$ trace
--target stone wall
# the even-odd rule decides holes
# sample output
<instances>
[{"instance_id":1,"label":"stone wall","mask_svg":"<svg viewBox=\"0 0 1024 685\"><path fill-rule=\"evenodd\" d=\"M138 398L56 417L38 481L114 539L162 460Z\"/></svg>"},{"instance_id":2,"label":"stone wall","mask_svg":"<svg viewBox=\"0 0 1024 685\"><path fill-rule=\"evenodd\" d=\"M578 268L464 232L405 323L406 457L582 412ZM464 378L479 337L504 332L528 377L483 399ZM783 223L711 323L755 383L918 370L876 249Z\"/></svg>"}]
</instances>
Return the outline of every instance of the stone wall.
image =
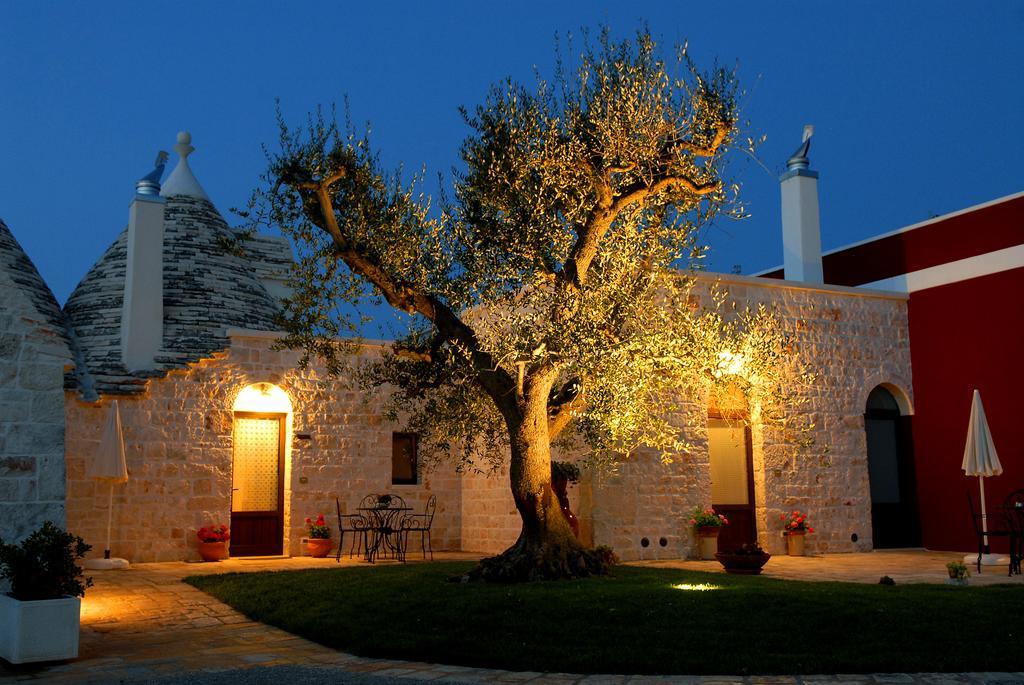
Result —
<instances>
[{"instance_id":1,"label":"stone wall","mask_svg":"<svg viewBox=\"0 0 1024 685\"><path fill-rule=\"evenodd\" d=\"M286 552L300 555L304 516L333 512L336 497L350 513L364 493L388 491L400 494L418 511L430 493L439 496L433 536L434 548L496 553L513 543L521 529L504 470L494 475L457 474L449 466L425 475L419 486L390 485L391 433L402 428L381 419L383 396L369 397L320 376L315 368L299 372L295 352L271 350L273 334L236 334L228 351L148 383L145 394L121 401L131 481L116 491L114 553L138 561L195 558L194 531L203 525L230 519L232 404L241 387L267 381L285 389L293 404L285 480ZM883 382L909 396L911 383L905 297L843 288L802 286L780 281L723 276L720 283L734 300L753 306L763 303L774 309L800 354L818 378L806 392L815 445L800 452L778 431L752 422L755 508L760 543L773 553L784 550L779 514L798 508L809 511L818 532L807 539L810 552L845 552L871 549L870 502L863 413L869 391ZM661 454L644 451L612 473L587 473L569 495L587 543L611 545L624 560L688 557L695 546L687 521L690 510L711 503L705 403L694 401L675 421L685 433L692 450L663 463ZM85 463L97 446L108 402L90 404L69 393L67 401L68 447L68 514L71 525L95 544L102 539L107 495L84 477ZM711 279L701 279L697 291L706 295ZM365 356L379 353L367 347Z\"/></svg>"},{"instance_id":2,"label":"stone wall","mask_svg":"<svg viewBox=\"0 0 1024 685\"><path fill-rule=\"evenodd\" d=\"M16 283L0 267L0 537L6 541L18 541L48 519L63 527L65 523L64 496L65 492L63 387L65 370L70 364L70 353L65 339L27 295L23 283Z\"/></svg>"},{"instance_id":3,"label":"stone wall","mask_svg":"<svg viewBox=\"0 0 1024 685\"><path fill-rule=\"evenodd\" d=\"M814 445L799 450L778 430L752 422L755 511L759 541L771 553L784 553L779 516L794 509L808 511L817 532L806 539L808 552L848 552L871 550L871 508L863 417L868 393L883 382L911 399L911 373L905 296L829 286L818 287L739 276L700 277L695 292L705 300L713 282L726 291L730 300L753 307L763 304L772 309L795 344L795 348L817 379L806 389ZM695 539L686 521L693 508L710 504L710 464L707 451L706 406L690 406L689 415L677 419L693 449L687 454L672 455L672 464L662 464L659 454L645 453L622 464L616 474L590 474L583 486L582 513L591 520L595 543L611 545L624 560L689 556L695 552Z\"/></svg>"},{"instance_id":4,"label":"stone wall","mask_svg":"<svg viewBox=\"0 0 1024 685\"><path fill-rule=\"evenodd\" d=\"M334 525L336 496L345 512L354 512L361 498L368 493L391 492L402 495L410 506L420 512L430 494L439 496L432 537L434 549L458 549L460 540L461 505L458 479L452 469L427 474L419 485L390 485L392 431L402 428L382 420L382 397L366 401L362 394L320 376L316 369L297 370L298 353L272 350L273 334L233 335L229 350L149 383L140 396L119 399L130 479L124 486L115 486L112 553L136 562L197 559L195 531L205 525L230 521L233 402L241 389L256 382L274 383L289 395L293 408L286 442L285 507L285 553L302 555L301 537L305 537L304 518L323 512ZM68 520L76 531L101 550L106 521L107 489L85 477L86 462L96 452L110 401L85 402L74 392L66 398L68 473ZM414 554L418 552L418 541L409 541ZM309 439L298 439L295 434L308 434ZM377 354L371 347L363 355Z\"/></svg>"},{"instance_id":5,"label":"stone wall","mask_svg":"<svg viewBox=\"0 0 1024 685\"><path fill-rule=\"evenodd\" d=\"M507 465L494 473L486 474L467 472L462 476L461 487L462 515L462 535L461 546L463 550L492 554L503 551L515 542L521 530L521 521L515 506L510 485Z\"/></svg>"}]
</instances>

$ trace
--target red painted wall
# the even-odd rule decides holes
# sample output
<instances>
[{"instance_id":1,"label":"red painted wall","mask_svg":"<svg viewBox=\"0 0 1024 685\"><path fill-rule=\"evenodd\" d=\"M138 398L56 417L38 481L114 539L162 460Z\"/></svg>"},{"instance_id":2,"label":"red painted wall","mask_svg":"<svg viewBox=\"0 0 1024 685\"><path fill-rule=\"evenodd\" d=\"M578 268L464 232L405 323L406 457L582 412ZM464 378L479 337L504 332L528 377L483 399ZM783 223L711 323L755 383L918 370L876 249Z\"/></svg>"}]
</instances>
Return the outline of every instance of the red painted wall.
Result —
<instances>
[{"instance_id":1,"label":"red painted wall","mask_svg":"<svg viewBox=\"0 0 1024 685\"><path fill-rule=\"evenodd\" d=\"M970 491L978 504L978 479L965 477L961 468L973 390L979 389L1004 473L986 480L986 497L991 518L1009 491L1024 488L1024 297L1024 268L911 293L908 308L915 406L913 427L918 494L924 546L935 550L974 550L976 544L967 508L965 492ZM1005 540L992 539L994 551L1006 552Z\"/></svg>"},{"instance_id":2,"label":"red painted wall","mask_svg":"<svg viewBox=\"0 0 1024 685\"><path fill-rule=\"evenodd\" d=\"M971 257L1018 245L1024 242L1022 231L1022 218L1024 214L1024 197L1016 197L967 212L939 219L911 230L902 232L827 254L822 256L824 281L830 284L856 286ZM771 278L783 278L783 268L762 275Z\"/></svg>"}]
</instances>

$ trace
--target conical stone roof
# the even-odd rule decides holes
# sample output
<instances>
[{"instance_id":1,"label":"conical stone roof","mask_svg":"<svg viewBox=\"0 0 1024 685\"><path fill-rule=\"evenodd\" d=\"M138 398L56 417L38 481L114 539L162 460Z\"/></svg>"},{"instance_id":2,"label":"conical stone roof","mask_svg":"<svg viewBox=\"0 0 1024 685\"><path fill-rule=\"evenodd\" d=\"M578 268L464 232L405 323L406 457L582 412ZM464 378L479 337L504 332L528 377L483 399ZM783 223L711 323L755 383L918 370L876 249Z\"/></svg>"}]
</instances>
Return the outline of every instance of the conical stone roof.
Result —
<instances>
[{"instance_id":1,"label":"conical stone roof","mask_svg":"<svg viewBox=\"0 0 1024 685\"><path fill-rule=\"evenodd\" d=\"M121 323L127 256L127 231L123 231L86 275L68 299L64 309L77 341L89 378L82 386L92 386L99 394L119 394L143 392L146 379L189 364L228 346L227 330L231 328L274 330L278 304L258 279L263 260L257 250L250 257L236 255L228 248L229 240L237 237L208 199L185 195L170 195L166 200L164 220L163 271L163 346L156 359L157 368L150 372L130 372L124 367L121 354ZM263 244L268 237L262 236L252 242ZM283 241L278 244L287 252L287 245Z\"/></svg>"},{"instance_id":2,"label":"conical stone roof","mask_svg":"<svg viewBox=\"0 0 1024 685\"><path fill-rule=\"evenodd\" d=\"M59 340L58 345L69 346L69 339L64 316L52 292L43 280L34 264L24 251L2 219L0 219L0 278L11 281L3 284L4 295L0 302L4 302L7 297L25 297L36 316L39 327Z\"/></svg>"}]
</instances>

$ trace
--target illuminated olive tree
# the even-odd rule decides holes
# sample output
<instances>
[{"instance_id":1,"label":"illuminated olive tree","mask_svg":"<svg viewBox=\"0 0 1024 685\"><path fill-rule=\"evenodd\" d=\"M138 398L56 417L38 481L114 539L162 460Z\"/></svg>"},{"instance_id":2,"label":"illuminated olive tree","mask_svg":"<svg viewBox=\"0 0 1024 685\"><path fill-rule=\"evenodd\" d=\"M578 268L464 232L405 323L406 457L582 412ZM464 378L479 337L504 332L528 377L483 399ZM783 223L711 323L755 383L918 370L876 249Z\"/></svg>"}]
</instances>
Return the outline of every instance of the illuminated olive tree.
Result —
<instances>
[{"instance_id":1,"label":"illuminated olive tree","mask_svg":"<svg viewBox=\"0 0 1024 685\"><path fill-rule=\"evenodd\" d=\"M734 190L722 181L723 152L736 136L735 81L726 69L700 74L682 49L666 64L648 34L617 44L604 33L596 48L585 51L574 74L529 90L509 81L493 88L484 104L463 116L471 130L461 150L464 167L456 176L452 193L435 212L416 189L383 172L366 139L318 114L299 130L281 125L280 151L272 154L265 187L255 194L253 220L280 226L300 247L294 294L287 306L287 344L323 359L334 373L344 367L346 350L337 337L358 325L337 304L376 296L410 316L409 330L390 354L359 370L364 383L396 387L389 409L421 434L425 452L479 466L508 460L512 493L523 523L520 539L505 553L481 563L474 576L503 579L567 577L602 571L601 555L581 547L566 524L550 486L551 442L575 434L597 460L645 445L673 454L684 442L668 418L675 408L672 397L684 397L720 370L723 348L765 350L758 358L767 370L780 345L764 333L764 311L733 320L706 316L691 295L692 282L677 270L699 255L695 230L718 213L733 208Z\"/></svg>"}]
</instances>

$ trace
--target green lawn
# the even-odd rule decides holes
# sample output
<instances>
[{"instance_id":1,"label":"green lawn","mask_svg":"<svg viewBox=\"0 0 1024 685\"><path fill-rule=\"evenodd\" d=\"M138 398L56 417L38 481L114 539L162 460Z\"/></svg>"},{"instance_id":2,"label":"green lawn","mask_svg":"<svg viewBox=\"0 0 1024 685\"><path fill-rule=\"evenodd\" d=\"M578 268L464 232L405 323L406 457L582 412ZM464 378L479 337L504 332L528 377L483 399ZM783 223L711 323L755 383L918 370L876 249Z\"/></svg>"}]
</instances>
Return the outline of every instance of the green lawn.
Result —
<instances>
[{"instance_id":1,"label":"green lawn","mask_svg":"<svg viewBox=\"0 0 1024 685\"><path fill-rule=\"evenodd\" d=\"M719 674L826 673L944 671L1024 671L1024 586L959 587L926 585L884 586L838 583L809 583L650 568L617 567L613 576L576 581L508 585L447 583L448 578L469 568L465 562L198 576L185 581L224 601L251 617L335 648L360 655L519 670L592 673Z\"/></svg>"}]
</instances>

